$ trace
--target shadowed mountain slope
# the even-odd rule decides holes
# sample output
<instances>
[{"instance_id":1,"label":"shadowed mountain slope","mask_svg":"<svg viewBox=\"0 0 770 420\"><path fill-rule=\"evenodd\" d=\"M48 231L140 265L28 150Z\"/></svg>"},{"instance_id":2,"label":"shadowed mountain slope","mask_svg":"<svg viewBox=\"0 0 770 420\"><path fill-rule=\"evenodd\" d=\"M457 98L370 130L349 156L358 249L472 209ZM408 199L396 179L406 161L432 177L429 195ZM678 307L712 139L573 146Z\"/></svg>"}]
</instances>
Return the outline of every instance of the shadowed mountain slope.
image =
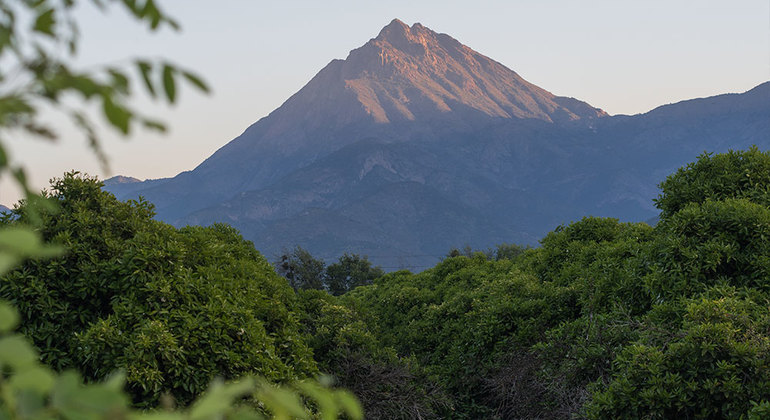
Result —
<instances>
[{"instance_id":1,"label":"shadowed mountain slope","mask_svg":"<svg viewBox=\"0 0 770 420\"><path fill-rule=\"evenodd\" d=\"M643 115L613 117L577 99L559 97L522 79L517 73L450 38L417 24L410 27L396 19L363 46L351 52L345 60L334 60L274 112L256 123L193 170L168 179L139 182L129 179L112 180L106 187L120 198L143 197L156 204L159 218L179 225L230 222L268 256L298 244L327 259L349 252L368 254L377 262L391 268L430 265L452 246L486 247L502 242L535 243L540 236L557 225L587 215L610 216L628 220L648 220L656 215L652 201L664 176L702 152L770 145L770 82L743 94L723 95L663 106Z\"/></svg>"}]
</instances>

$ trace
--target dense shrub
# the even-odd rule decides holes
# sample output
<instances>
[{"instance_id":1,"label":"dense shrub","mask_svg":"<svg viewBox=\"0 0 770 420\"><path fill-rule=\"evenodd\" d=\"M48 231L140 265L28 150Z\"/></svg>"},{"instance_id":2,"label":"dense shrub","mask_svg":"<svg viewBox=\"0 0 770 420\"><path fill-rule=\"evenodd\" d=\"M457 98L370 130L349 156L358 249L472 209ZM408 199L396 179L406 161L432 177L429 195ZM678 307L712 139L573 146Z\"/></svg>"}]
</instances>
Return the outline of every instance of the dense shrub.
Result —
<instances>
[{"instance_id":1,"label":"dense shrub","mask_svg":"<svg viewBox=\"0 0 770 420\"><path fill-rule=\"evenodd\" d=\"M398 357L393 349L382 345L352 309L346 306L337 298L321 291L308 290L299 292L303 316L302 323L320 370L335 375L337 384L353 392L361 401L369 418L378 419L388 419L441 418L440 413L448 411L451 404L442 387L429 377L425 371L412 360Z\"/></svg>"},{"instance_id":2,"label":"dense shrub","mask_svg":"<svg viewBox=\"0 0 770 420\"><path fill-rule=\"evenodd\" d=\"M751 287L770 292L770 208L744 199L727 199L723 201L706 200L702 203L690 203L674 214L661 221L652 259L654 272L645 278L646 286L651 294L658 299L673 298L680 296L689 296L714 284L733 285L741 287Z\"/></svg>"},{"instance_id":3,"label":"dense shrub","mask_svg":"<svg viewBox=\"0 0 770 420\"><path fill-rule=\"evenodd\" d=\"M737 418L749 415L757 403L770 401L770 315L767 310L768 300L762 296L759 301L728 288L712 290L709 296L684 301L686 310L679 329L667 331L653 328L646 332L647 336L626 348L616 361L616 370L606 390L596 393L588 407L589 418Z\"/></svg>"},{"instance_id":4,"label":"dense shrub","mask_svg":"<svg viewBox=\"0 0 770 420\"><path fill-rule=\"evenodd\" d=\"M101 191L99 181L75 174L68 174L63 178L54 181L49 196L59 202L61 210L57 214L44 213L41 230L46 240L63 245L70 251L64 257L43 261L33 261L6 275L0 283L0 295L17 305L22 315L22 332L33 339L44 361L56 369L77 368L90 380L102 379L118 368L126 370L128 387L137 402L153 406L163 392L169 392L181 403L188 402L206 388L213 377L230 378L248 373L257 374L274 382L316 375L317 371L311 352L300 333L294 293L282 278L276 275L266 260L232 228L223 225L178 229L153 220L151 206L144 202L118 202L111 194ZM19 218L6 223L23 223L28 209L23 205L15 211Z\"/></svg>"},{"instance_id":5,"label":"dense shrub","mask_svg":"<svg viewBox=\"0 0 770 420\"><path fill-rule=\"evenodd\" d=\"M668 217L681 210L690 203L702 203L708 200L717 201L732 198L743 198L764 206L770 206L770 152L762 152L755 146L745 151L731 151L721 154L703 154L695 161L679 169L660 184L661 193L655 201L658 208L662 210L662 218Z\"/></svg>"}]
</instances>

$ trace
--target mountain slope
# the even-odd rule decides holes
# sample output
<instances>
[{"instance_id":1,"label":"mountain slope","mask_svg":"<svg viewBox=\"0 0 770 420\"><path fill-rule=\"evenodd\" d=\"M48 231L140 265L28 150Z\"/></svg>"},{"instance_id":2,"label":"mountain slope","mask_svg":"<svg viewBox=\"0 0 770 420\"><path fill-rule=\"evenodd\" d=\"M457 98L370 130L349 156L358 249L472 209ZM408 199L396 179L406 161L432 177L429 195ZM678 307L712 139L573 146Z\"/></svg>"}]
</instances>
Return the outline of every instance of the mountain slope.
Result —
<instances>
[{"instance_id":1,"label":"mountain slope","mask_svg":"<svg viewBox=\"0 0 770 420\"><path fill-rule=\"evenodd\" d=\"M173 178L140 182L128 179L115 180L105 187L122 198L144 197L156 204L160 218L178 225L226 222L235 226L269 256L298 244L327 259L348 251L369 254L373 260L389 268L430 266L452 246L488 247L501 242L535 243L547 230L587 215L608 216L637 221L648 220L657 214L652 201L663 178L704 151L718 152L751 146L770 147L770 82L743 94L722 95L663 106L642 115L613 117L577 99L558 97L522 79L515 72L450 38L417 24L410 27L395 19L364 46L352 51L345 60L334 60L282 105L196 167Z\"/></svg>"},{"instance_id":2,"label":"mountain slope","mask_svg":"<svg viewBox=\"0 0 770 420\"><path fill-rule=\"evenodd\" d=\"M190 212L231 197L239 192L265 187L291 172L351 143L367 138L388 142L415 141L439 141L448 134L472 131L491 120L528 118L563 123L592 120L605 116L604 112L572 98L558 97L527 82L514 72L461 44L447 35L435 33L419 24L410 27L395 19L375 38L350 53L346 60L334 60L280 107L250 127L241 135L223 147L192 171L143 189L141 193L156 205L160 218L175 220Z\"/></svg>"}]
</instances>

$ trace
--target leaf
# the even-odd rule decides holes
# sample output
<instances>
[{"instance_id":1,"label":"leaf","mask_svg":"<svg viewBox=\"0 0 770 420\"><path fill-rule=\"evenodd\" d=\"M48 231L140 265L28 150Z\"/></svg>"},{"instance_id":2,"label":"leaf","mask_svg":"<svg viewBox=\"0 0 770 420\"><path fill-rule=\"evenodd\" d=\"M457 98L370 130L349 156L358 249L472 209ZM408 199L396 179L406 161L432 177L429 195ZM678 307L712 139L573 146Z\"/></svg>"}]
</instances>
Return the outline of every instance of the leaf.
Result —
<instances>
[{"instance_id":1,"label":"leaf","mask_svg":"<svg viewBox=\"0 0 770 420\"><path fill-rule=\"evenodd\" d=\"M257 397L273 414L275 419L307 419L309 416L302 403L297 393L283 388L276 387L267 383L263 383L260 389L257 393Z\"/></svg>"},{"instance_id":2,"label":"leaf","mask_svg":"<svg viewBox=\"0 0 770 420\"><path fill-rule=\"evenodd\" d=\"M24 129L31 133L44 138L51 141L56 140L57 136L53 130L48 127L31 122L23 125Z\"/></svg>"},{"instance_id":3,"label":"leaf","mask_svg":"<svg viewBox=\"0 0 770 420\"><path fill-rule=\"evenodd\" d=\"M115 69L108 69L108 73L109 73L112 79L112 86L121 93L126 94L129 92L129 79L121 72Z\"/></svg>"},{"instance_id":4,"label":"leaf","mask_svg":"<svg viewBox=\"0 0 770 420\"><path fill-rule=\"evenodd\" d=\"M35 21L33 29L34 31L42 33L52 37L55 37L53 30L56 22L55 19L54 9L49 9L38 15Z\"/></svg>"},{"instance_id":5,"label":"leaf","mask_svg":"<svg viewBox=\"0 0 770 420\"><path fill-rule=\"evenodd\" d=\"M5 366L10 367L16 370L24 368L33 365L37 360L37 353L24 336L20 335L13 335L0 338L0 367Z\"/></svg>"},{"instance_id":6,"label":"leaf","mask_svg":"<svg viewBox=\"0 0 770 420\"><path fill-rule=\"evenodd\" d=\"M174 77L174 73L177 72L175 68L167 64L164 65L162 73L163 77L163 84L166 95L170 103L174 103L176 99L176 89Z\"/></svg>"},{"instance_id":7,"label":"leaf","mask_svg":"<svg viewBox=\"0 0 770 420\"><path fill-rule=\"evenodd\" d=\"M46 394L52 389L55 382L54 375L47 367L41 366L36 366L29 369L23 370L12 376L9 382L9 385L16 390L23 391L33 391L39 394Z\"/></svg>"},{"instance_id":8,"label":"leaf","mask_svg":"<svg viewBox=\"0 0 770 420\"><path fill-rule=\"evenodd\" d=\"M224 384L220 381L215 381L210 387L206 394L196 401L190 412L190 419L206 419L222 414L229 408L235 399L248 394L254 389L255 381L250 378L245 378L237 382Z\"/></svg>"},{"instance_id":9,"label":"leaf","mask_svg":"<svg viewBox=\"0 0 770 420\"><path fill-rule=\"evenodd\" d=\"M146 129L154 130L161 133L166 133L167 129L166 125L159 121L144 118L143 120L142 118L142 123Z\"/></svg>"},{"instance_id":10,"label":"leaf","mask_svg":"<svg viewBox=\"0 0 770 420\"><path fill-rule=\"evenodd\" d=\"M346 415L353 420L360 420L364 418L364 412L362 407L359 401L350 393L346 391L336 391L335 396L337 401Z\"/></svg>"},{"instance_id":11,"label":"leaf","mask_svg":"<svg viewBox=\"0 0 770 420\"><path fill-rule=\"evenodd\" d=\"M9 303L4 301L0 301L0 333L6 333L16 328L19 322L19 315L17 310Z\"/></svg>"},{"instance_id":12,"label":"leaf","mask_svg":"<svg viewBox=\"0 0 770 420\"><path fill-rule=\"evenodd\" d=\"M29 228L23 227L9 227L0 231L0 248L18 255L23 256L34 255L39 251L42 245L39 235Z\"/></svg>"},{"instance_id":13,"label":"leaf","mask_svg":"<svg viewBox=\"0 0 770 420\"><path fill-rule=\"evenodd\" d=\"M157 98L157 94L155 88L150 77L150 74L152 69L152 65L148 62L140 60L136 62L143 80L148 91L153 98Z\"/></svg>"},{"instance_id":14,"label":"leaf","mask_svg":"<svg viewBox=\"0 0 770 420\"><path fill-rule=\"evenodd\" d=\"M0 144L0 170L1 170L7 166L8 162L7 154L6 154L5 150L2 146L2 144Z\"/></svg>"},{"instance_id":15,"label":"leaf","mask_svg":"<svg viewBox=\"0 0 770 420\"><path fill-rule=\"evenodd\" d=\"M128 134L130 127L130 121L133 115L128 109L115 103L109 95L105 95L103 98L103 109L105 116L112 125L124 134Z\"/></svg>"},{"instance_id":16,"label":"leaf","mask_svg":"<svg viewBox=\"0 0 770 420\"><path fill-rule=\"evenodd\" d=\"M210 89L204 81L194 74L186 71L182 71L182 74L186 79L200 90L206 93L210 93Z\"/></svg>"},{"instance_id":17,"label":"leaf","mask_svg":"<svg viewBox=\"0 0 770 420\"><path fill-rule=\"evenodd\" d=\"M12 269L21 262L21 259L16 255L5 252L0 251L0 275L4 274Z\"/></svg>"}]
</instances>

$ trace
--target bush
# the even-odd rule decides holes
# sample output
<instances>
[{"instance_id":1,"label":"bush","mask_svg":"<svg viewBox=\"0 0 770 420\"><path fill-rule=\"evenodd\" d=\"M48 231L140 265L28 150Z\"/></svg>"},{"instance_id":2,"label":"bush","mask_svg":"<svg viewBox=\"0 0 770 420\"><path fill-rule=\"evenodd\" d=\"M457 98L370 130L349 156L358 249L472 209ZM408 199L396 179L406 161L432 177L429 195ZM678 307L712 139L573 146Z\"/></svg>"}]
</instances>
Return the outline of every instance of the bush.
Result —
<instances>
[{"instance_id":1,"label":"bush","mask_svg":"<svg viewBox=\"0 0 770 420\"><path fill-rule=\"evenodd\" d=\"M320 370L334 375L339 385L353 392L361 400L368 418L389 419L440 418L439 413L446 412L451 404L443 389L412 360L399 358L393 349L382 345L354 311L337 298L321 291L308 290L299 292L304 317L302 324Z\"/></svg>"},{"instance_id":2,"label":"bush","mask_svg":"<svg viewBox=\"0 0 770 420\"><path fill-rule=\"evenodd\" d=\"M595 393L587 408L590 418L738 418L756 412L758 403L766 404L770 397L770 337L767 333L770 326L766 297L760 303L729 288L712 290L712 296L685 301L686 311L680 329L672 331L649 330L648 337L626 348L616 362L616 370L606 390Z\"/></svg>"},{"instance_id":3,"label":"bush","mask_svg":"<svg viewBox=\"0 0 770 420\"><path fill-rule=\"evenodd\" d=\"M127 386L136 402L149 406L155 405L162 393L167 392L184 405L201 393L216 375L228 379L247 374L256 374L274 382L315 376L317 370L312 354L300 332L295 295L283 279L275 274L268 262L232 228L223 225L177 229L152 219L152 207L145 202L118 202L111 194L101 191L101 183L92 178L72 173L53 182L49 196L59 202L61 211L56 214L43 213L41 231L46 240L65 246L70 252L63 257L44 261L31 261L2 278L0 295L18 306L22 315L22 332L34 340L44 362L58 370L76 367L89 380L102 380L118 368L127 373ZM14 212L19 216L11 224L24 223L28 208L23 205Z\"/></svg>"},{"instance_id":4,"label":"bush","mask_svg":"<svg viewBox=\"0 0 770 420\"><path fill-rule=\"evenodd\" d=\"M708 200L717 201L733 198L742 198L766 206L770 206L770 152L762 152L755 146L745 151L731 151L727 153L714 155L706 153L699 156L697 161L687 165L668 177L660 185L661 193L655 201L658 208L662 210L661 218L665 219L686 207L689 203L703 203Z\"/></svg>"}]
</instances>

